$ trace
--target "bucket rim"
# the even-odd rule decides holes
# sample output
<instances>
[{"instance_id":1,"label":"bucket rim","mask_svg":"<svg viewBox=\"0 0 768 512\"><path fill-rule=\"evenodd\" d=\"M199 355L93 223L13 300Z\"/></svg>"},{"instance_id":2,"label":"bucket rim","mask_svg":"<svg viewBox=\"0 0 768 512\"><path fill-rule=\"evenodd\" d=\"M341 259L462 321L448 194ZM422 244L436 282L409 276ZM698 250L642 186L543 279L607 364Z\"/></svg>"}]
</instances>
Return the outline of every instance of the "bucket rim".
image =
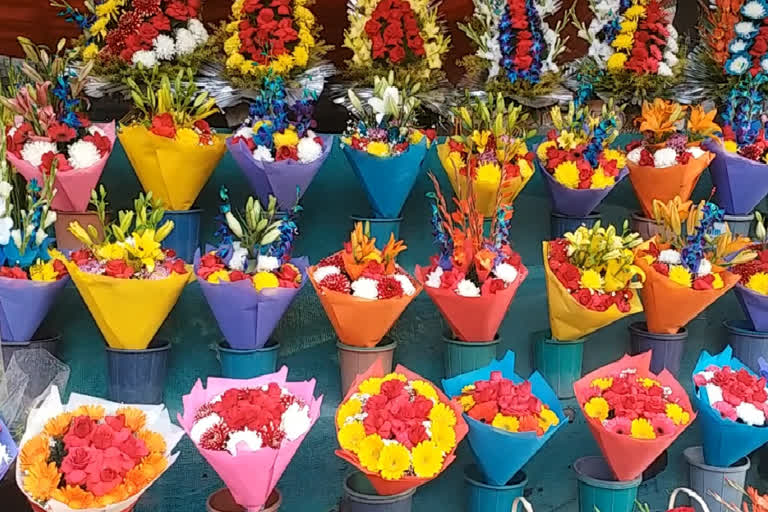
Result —
<instances>
[{"instance_id":1,"label":"bucket rim","mask_svg":"<svg viewBox=\"0 0 768 512\"><path fill-rule=\"evenodd\" d=\"M476 487L500 491L507 491L526 487L528 483L528 476L523 470L519 470L510 480L514 480L517 475L522 474L523 479L518 484L508 485L496 485L488 484L475 478L468 473L471 471L476 470L482 475L479 468L476 464L471 464L464 466L464 478L466 482Z\"/></svg>"},{"instance_id":2,"label":"bucket rim","mask_svg":"<svg viewBox=\"0 0 768 512\"><path fill-rule=\"evenodd\" d=\"M741 221L745 222L747 221L752 222L755 218L754 212L743 215L731 214L725 213L723 221L726 222L736 222Z\"/></svg>"},{"instance_id":3,"label":"bucket rim","mask_svg":"<svg viewBox=\"0 0 768 512\"><path fill-rule=\"evenodd\" d=\"M594 210L588 214L584 216L576 216L568 215L560 213L553 211L551 211L551 217L561 219L569 219L573 220L582 219L587 219L591 220L600 218L601 214L598 210Z\"/></svg>"},{"instance_id":4,"label":"bucket rim","mask_svg":"<svg viewBox=\"0 0 768 512\"><path fill-rule=\"evenodd\" d=\"M612 480L604 480L591 476L579 468L589 461L593 461L597 460L611 471L610 467L604 457L600 456L586 456L578 459L572 465L573 469L577 476L578 480L593 487L616 490L621 490L639 487L642 482L642 475L634 479L626 481Z\"/></svg>"},{"instance_id":5,"label":"bucket rim","mask_svg":"<svg viewBox=\"0 0 768 512\"><path fill-rule=\"evenodd\" d=\"M729 333L755 338L768 338L768 331L760 331L749 329L751 324L749 320L724 320L722 324Z\"/></svg>"},{"instance_id":6,"label":"bucket rim","mask_svg":"<svg viewBox=\"0 0 768 512\"><path fill-rule=\"evenodd\" d=\"M682 341L688 339L688 331L686 327L681 327L678 332L674 334L660 333L653 333L648 331L646 322L639 321L631 323L628 327L631 333L635 333L645 337L653 338L664 341Z\"/></svg>"},{"instance_id":7,"label":"bucket rim","mask_svg":"<svg viewBox=\"0 0 768 512\"><path fill-rule=\"evenodd\" d=\"M278 489L274 488L270 494L267 499L267 503L269 503L269 498L276 494L276 498L274 502L269 508L265 508L264 510L278 510L282 503L282 495ZM211 506L211 501L215 495L224 492L231 493L227 487L222 488L218 489L211 493L206 500L206 508L209 512L217 510Z\"/></svg>"},{"instance_id":8,"label":"bucket rim","mask_svg":"<svg viewBox=\"0 0 768 512\"><path fill-rule=\"evenodd\" d=\"M452 334L452 333L444 331L442 334L442 338L444 342L456 345L463 346L487 346L498 345L501 340L500 334L498 332L494 335L494 339L490 341L466 341L455 339Z\"/></svg>"},{"instance_id":9,"label":"bucket rim","mask_svg":"<svg viewBox=\"0 0 768 512\"><path fill-rule=\"evenodd\" d=\"M170 341L165 341L161 346L157 347L142 349L121 349L115 348L108 346L105 347L107 352L118 354L139 354L156 353L169 351L171 349L171 345Z\"/></svg>"},{"instance_id":10,"label":"bucket rim","mask_svg":"<svg viewBox=\"0 0 768 512\"><path fill-rule=\"evenodd\" d=\"M280 346L280 342L275 342L274 344L267 346L259 348L237 349L229 347L226 341L220 341L217 347L218 351L226 353L237 354L242 355L248 353L267 353L279 350Z\"/></svg>"},{"instance_id":11,"label":"bucket rim","mask_svg":"<svg viewBox=\"0 0 768 512\"><path fill-rule=\"evenodd\" d=\"M395 222L399 223L403 221L404 217L400 216L391 218L379 217L371 217L359 215L350 215L349 218L354 221L367 221L372 224L377 223L390 223Z\"/></svg>"},{"instance_id":12,"label":"bucket rim","mask_svg":"<svg viewBox=\"0 0 768 512\"><path fill-rule=\"evenodd\" d=\"M398 344L396 340L392 340L391 342L384 345L371 347L359 347L351 345L346 344L338 340L336 343L337 349L350 352L376 353L383 352L387 352L395 350Z\"/></svg>"},{"instance_id":13,"label":"bucket rim","mask_svg":"<svg viewBox=\"0 0 768 512\"><path fill-rule=\"evenodd\" d=\"M748 456L744 456L731 466L725 467L712 466L704 462L703 446L699 445L689 447L683 450L683 455L689 465L705 471L724 474L730 474L743 472L747 472L751 466L751 461Z\"/></svg>"},{"instance_id":14,"label":"bucket rim","mask_svg":"<svg viewBox=\"0 0 768 512\"><path fill-rule=\"evenodd\" d=\"M204 210L203 208L199 207L193 205L190 209L184 210L165 210L163 215L169 215L167 214L173 215L196 214L201 214Z\"/></svg>"},{"instance_id":15,"label":"bucket rim","mask_svg":"<svg viewBox=\"0 0 768 512\"><path fill-rule=\"evenodd\" d=\"M412 488L397 494L390 495L368 494L355 490L349 484L350 480L361 475L365 478L365 474L361 472L355 472L348 475L344 480L343 485L344 493L348 496L371 502L391 503L403 500L412 496L416 492L417 488Z\"/></svg>"},{"instance_id":16,"label":"bucket rim","mask_svg":"<svg viewBox=\"0 0 768 512\"><path fill-rule=\"evenodd\" d=\"M578 344L582 344L586 342L589 336L587 336L573 340L561 340L555 339L552 335L551 330L546 330L541 333L543 338L540 338L540 341L546 344L557 345Z\"/></svg>"},{"instance_id":17,"label":"bucket rim","mask_svg":"<svg viewBox=\"0 0 768 512\"><path fill-rule=\"evenodd\" d=\"M32 339L28 340L0 340L0 343L5 346L26 346L31 344L52 343L58 343L62 341L63 335L59 332L46 332L39 337L35 336L39 333L34 334Z\"/></svg>"}]
</instances>

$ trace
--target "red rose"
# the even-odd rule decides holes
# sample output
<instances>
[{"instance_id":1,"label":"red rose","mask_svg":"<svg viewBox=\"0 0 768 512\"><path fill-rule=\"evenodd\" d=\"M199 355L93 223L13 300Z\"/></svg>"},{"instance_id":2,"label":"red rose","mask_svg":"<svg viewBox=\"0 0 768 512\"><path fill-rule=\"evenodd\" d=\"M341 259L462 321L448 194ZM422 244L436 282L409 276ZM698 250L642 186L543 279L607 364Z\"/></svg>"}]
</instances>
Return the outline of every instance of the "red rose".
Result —
<instances>
[{"instance_id":1,"label":"red rose","mask_svg":"<svg viewBox=\"0 0 768 512\"><path fill-rule=\"evenodd\" d=\"M169 113L164 113L156 116L152 120L152 125L150 131L156 135L168 138L175 138L176 132L175 124L172 115Z\"/></svg>"},{"instance_id":2,"label":"red rose","mask_svg":"<svg viewBox=\"0 0 768 512\"><path fill-rule=\"evenodd\" d=\"M74 251L70 254L70 258L75 264L79 266L93 259L93 253L88 249L82 249Z\"/></svg>"},{"instance_id":3,"label":"red rose","mask_svg":"<svg viewBox=\"0 0 768 512\"><path fill-rule=\"evenodd\" d=\"M145 443L132 435L129 435L128 438L119 445L119 449L137 464L141 461L142 458L146 457L149 453Z\"/></svg>"},{"instance_id":4,"label":"red rose","mask_svg":"<svg viewBox=\"0 0 768 512\"><path fill-rule=\"evenodd\" d=\"M107 424L101 424L96 426L92 438L92 446L101 450L105 450L112 445L115 431Z\"/></svg>"},{"instance_id":5,"label":"red rose","mask_svg":"<svg viewBox=\"0 0 768 512\"><path fill-rule=\"evenodd\" d=\"M170 31L171 27L170 21L168 17L162 14L157 14L150 19L150 21L155 28L159 31Z\"/></svg>"},{"instance_id":6,"label":"red rose","mask_svg":"<svg viewBox=\"0 0 768 512\"><path fill-rule=\"evenodd\" d=\"M87 416L78 416L73 419L69 429L64 437L64 443L67 449L88 446L96 423Z\"/></svg>"},{"instance_id":7,"label":"red rose","mask_svg":"<svg viewBox=\"0 0 768 512\"><path fill-rule=\"evenodd\" d=\"M97 472L89 476L86 489L92 493L97 497L107 494L120 484L123 479L117 469L110 465L106 465Z\"/></svg>"},{"instance_id":8,"label":"red rose","mask_svg":"<svg viewBox=\"0 0 768 512\"><path fill-rule=\"evenodd\" d=\"M276 274L279 280L294 282L300 277L300 273L296 267L292 265L287 264L283 264L278 270Z\"/></svg>"},{"instance_id":9,"label":"red rose","mask_svg":"<svg viewBox=\"0 0 768 512\"><path fill-rule=\"evenodd\" d=\"M592 293L587 289L582 288L572 293L573 298L583 306L587 307L590 303L592 298Z\"/></svg>"},{"instance_id":10,"label":"red rose","mask_svg":"<svg viewBox=\"0 0 768 512\"><path fill-rule=\"evenodd\" d=\"M481 289L482 295L491 295L501 291L505 290L507 286L506 282L501 279L495 278L493 279L487 279L483 284Z\"/></svg>"},{"instance_id":11,"label":"red rose","mask_svg":"<svg viewBox=\"0 0 768 512\"><path fill-rule=\"evenodd\" d=\"M123 260L111 260L107 262L105 267L104 274L111 277L123 279L129 279L134 273L134 269L130 266Z\"/></svg>"},{"instance_id":12,"label":"red rose","mask_svg":"<svg viewBox=\"0 0 768 512\"><path fill-rule=\"evenodd\" d=\"M56 172L65 172L71 170L71 166L63 154L59 153L55 154L49 151L42 156L39 168L45 174L51 173L54 161L56 162Z\"/></svg>"},{"instance_id":13,"label":"red rose","mask_svg":"<svg viewBox=\"0 0 768 512\"><path fill-rule=\"evenodd\" d=\"M194 124L193 126L202 134L207 134L211 133L211 129L209 124L207 121L203 120L197 120Z\"/></svg>"},{"instance_id":14,"label":"red rose","mask_svg":"<svg viewBox=\"0 0 768 512\"><path fill-rule=\"evenodd\" d=\"M283 146L278 149L275 159L277 161L291 160L295 161L298 160L298 149L296 146L292 147L287 146Z\"/></svg>"},{"instance_id":15,"label":"red rose","mask_svg":"<svg viewBox=\"0 0 768 512\"><path fill-rule=\"evenodd\" d=\"M145 41L152 42L159 34L158 30L152 23L146 22L140 26L139 30L139 34L141 38Z\"/></svg>"},{"instance_id":16,"label":"red rose","mask_svg":"<svg viewBox=\"0 0 768 512\"><path fill-rule=\"evenodd\" d=\"M67 125L62 123L54 122L49 126L48 131L48 136L55 142L68 142L74 139L77 134L75 130Z\"/></svg>"},{"instance_id":17,"label":"red rose","mask_svg":"<svg viewBox=\"0 0 768 512\"><path fill-rule=\"evenodd\" d=\"M171 18L181 21L187 21L189 18L189 11L186 5L177 1L173 1L167 8L166 6L165 14Z\"/></svg>"},{"instance_id":18,"label":"red rose","mask_svg":"<svg viewBox=\"0 0 768 512\"><path fill-rule=\"evenodd\" d=\"M74 447L69 449L67 454L62 461L60 470L64 475L66 483L73 486L83 485L87 477L86 468L90 465L93 460L92 453L92 449L87 447Z\"/></svg>"},{"instance_id":19,"label":"red rose","mask_svg":"<svg viewBox=\"0 0 768 512\"><path fill-rule=\"evenodd\" d=\"M187 269L184 261L180 259L174 259L172 260L168 260L164 262L163 266L171 272L171 273L182 274L182 275L187 273Z\"/></svg>"}]
</instances>

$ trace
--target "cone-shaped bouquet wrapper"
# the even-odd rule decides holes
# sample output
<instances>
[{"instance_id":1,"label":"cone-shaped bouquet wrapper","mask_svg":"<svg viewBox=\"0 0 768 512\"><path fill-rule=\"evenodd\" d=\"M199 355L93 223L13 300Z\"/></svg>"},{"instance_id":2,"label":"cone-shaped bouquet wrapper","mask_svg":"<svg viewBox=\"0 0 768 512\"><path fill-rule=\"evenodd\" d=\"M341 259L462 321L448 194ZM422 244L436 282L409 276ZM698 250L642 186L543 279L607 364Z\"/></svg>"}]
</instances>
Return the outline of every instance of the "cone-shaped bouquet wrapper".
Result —
<instances>
[{"instance_id":1,"label":"cone-shaped bouquet wrapper","mask_svg":"<svg viewBox=\"0 0 768 512\"><path fill-rule=\"evenodd\" d=\"M0 445L4 447L8 461L4 461L0 460L0 480L2 480L4 476L13 464L13 462L18 454L18 449L16 444L11 436L12 435L1 418L0 421Z\"/></svg>"},{"instance_id":2,"label":"cone-shaped bouquet wrapper","mask_svg":"<svg viewBox=\"0 0 768 512\"><path fill-rule=\"evenodd\" d=\"M477 297L465 297L457 295L453 290L440 288L424 287L426 292L435 304L456 337L462 341L471 342L486 342L494 339L513 299L519 287L528 275L528 269L522 265L517 278L509 287L493 294ZM428 268L424 268L417 265L415 269L415 275L419 282L425 284L428 274Z\"/></svg>"},{"instance_id":3,"label":"cone-shaped bouquet wrapper","mask_svg":"<svg viewBox=\"0 0 768 512\"><path fill-rule=\"evenodd\" d=\"M685 411L692 411L690 401L686 392L670 372L665 369L656 376L650 370L652 352L649 351L635 356L624 355L620 360L595 370L574 383L574 392L590 430L602 453L619 481L628 481L639 477L658 456L669 447L695 418L695 413L691 414L690 421L685 425L675 426L675 432L652 439L635 439L628 435L608 431L597 418L591 418L584 411L584 404L588 401L592 381L598 378L619 373L623 370L631 368L636 369L638 377L648 377L659 382L672 390L672 395Z\"/></svg>"},{"instance_id":4,"label":"cone-shaped bouquet wrapper","mask_svg":"<svg viewBox=\"0 0 768 512\"><path fill-rule=\"evenodd\" d=\"M396 156L384 157L378 157L363 151L355 149L347 145L343 145L343 151L366 193L375 216L381 218L398 218L421 170L421 165L427 153L426 139L417 144L411 144L406 151Z\"/></svg>"},{"instance_id":5,"label":"cone-shaped bouquet wrapper","mask_svg":"<svg viewBox=\"0 0 768 512\"><path fill-rule=\"evenodd\" d=\"M72 212L83 212L87 209L91 196L91 192L96 186L111 153L111 151L93 165L85 168L57 172L54 184L57 192L50 205L54 210ZM9 161L27 181L36 180L39 185L43 182L42 171L37 167L9 153L7 157ZM116 135L114 122L101 124L97 123L93 124L102 130L110 141L114 149Z\"/></svg>"},{"instance_id":6,"label":"cone-shaped bouquet wrapper","mask_svg":"<svg viewBox=\"0 0 768 512\"><path fill-rule=\"evenodd\" d=\"M293 441L284 440L279 449L265 448L255 451L239 450L236 456L232 456L228 451L209 450L196 446L198 450L225 483L235 501L248 511L260 511L285 470L306 436L306 432ZM287 381L288 368L283 366L278 372L249 379L242 380L215 378L208 378L206 388L199 379L190 392L182 398L183 404L183 414L178 415L178 420L188 435L190 435L198 409L226 391L235 388L256 388L275 383L286 389L307 404L312 428L319 416L323 397L315 398L315 380L296 382Z\"/></svg>"},{"instance_id":7,"label":"cone-shaped bouquet wrapper","mask_svg":"<svg viewBox=\"0 0 768 512\"><path fill-rule=\"evenodd\" d=\"M74 263L67 261L66 265L71 277L110 348L142 350L147 348L158 330L174 306L191 276L190 272L183 274L171 273L167 278L155 280L141 279L122 279L83 272Z\"/></svg>"},{"instance_id":8,"label":"cone-shaped bouquet wrapper","mask_svg":"<svg viewBox=\"0 0 768 512\"><path fill-rule=\"evenodd\" d=\"M550 427L544 435L538 437L535 432L509 432L474 419L465 414L464 417L469 427L468 440L480 468L486 477L486 483L499 486L505 486L512 478L567 421L558 398L550 386L538 372L534 372L527 380L531 382L532 394L548 406L557 416L559 420L558 425ZM514 368L515 354L509 350L501 361L492 361L488 366L441 381L444 391L450 397L459 396L465 386L470 385L482 380L489 380L492 371L500 371L503 377L519 384L525 380L516 374Z\"/></svg>"},{"instance_id":9,"label":"cone-shaped bouquet wrapper","mask_svg":"<svg viewBox=\"0 0 768 512\"><path fill-rule=\"evenodd\" d=\"M268 162L256 160L246 144L242 141L234 142L232 137L228 138L226 142L227 147L251 186L252 191L257 195L262 204L268 204L269 196L276 197L279 209L287 211L291 209L303 195L332 150L334 135L322 136L323 152L319 158L309 163L302 163L290 160Z\"/></svg>"},{"instance_id":10,"label":"cone-shaped bouquet wrapper","mask_svg":"<svg viewBox=\"0 0 768 512\"><path fill-rule=\"evenodd\" d=\"M707 149L715 154L715 158L710 167L710 172L715 190L715 198L718 205L723 208L728 215L746 215L752 212L762 199L768 192L768 164L752 160L735 153L727 152L720 142L711 140L704 143Z\"/></svg>"},{"instance_id":11,"label":"cone-shaped bouquet wrapper","mask_svg":"<svg viewBox=\"0 0 768 512\"><path fill-rule=\"evenodd\" d=\"M483 181L475 180L472 187L476 197L476 205L478 210L487 218L494 216L496 212L496 199L501 177L497 180L493 181ZM458 189L458 179L464 180L466 178L462 176L457 176L458 172L448 158L450 154L449 144L445 143L437 146L438 155L455 193ZM519 194L528 182L532 176L526 178L519 176L507 181L510 183L506 189L510 196L510 201L514 201ZM466 189L466 185L462 185L462 189Z\"/></svg>"},{"instance_id":12,"label":"cone-shaped bouquet wrapper","mask_svg":"<svg viewBox=\"0 0 768 512\"><path fill-rule=\"evenodd\" d=\"M710 405L706 389L702 387L697 388L694 382L693 401L698 410L701 426L703 442L703 451L706 464L724 468L733 464L768 442L768 427L751 426L744 423L738 423L722 417L721 413ZM719 367L730 366L735 372L743 368L753 374L749 368L733 356L731 347L727 346L721 353L713 355L703 350L693 371L694 376L712 364Z\"/></svg>"},{"instance_id":13,"label":"cone-shaped bouquet wrapper","mask_svg":"<svg viewBox=\"0 0 768 512\"><path fill-rule=\"evenodd\" d=\"M70 278L65 277L56 281L41 281L23 280L0 277L0 338L4 341L28 341L32 338L59 294Z\"/></svg>"},{"instance_id":14,"label":"cone-shaped bouquet wrapper","mask_svg":"<svg viewBox=\"0 0 768 512\"><path fill-rule=\"evenodd\" d=\"M145 192L152 192L154 197L162 199L167 209L177 211L190 209L204 186L226 151L225 135L214 135L212 145L183 145L172 139L155 135L142 125L120 126L118 137Z\"/></svg>"},{"instance_id":15,"label":"cone-shaped bouquet wrapper","mask_svg":"<svg viewBox=\"0 0 768 512\"><path fill-rule=\"evenodd\" d=\"M435 386L439 401L451 407L456 415L457 423L455 427L456 439L456 445L450 453L445 456L442 467L438 473L433 478L423 478L415 476L405 476L398 480L388 480L364 468L355 454L341 449L335 451L336 455L353 465L361 472L365 474L376 491L381 495L386 496L399 494L420 486L439 476L455 459L455 451L462 439L467 435L468 429L467 425L463 418L460 405L452 401L440 390L439 386ZM356 393L361 383L371 377L382 377L387 374L379 358L366 372L357 376L341 403L348 401L352 395ZM427 380L409 370L401 365L397 365L394 372L406 376L408 380ZM338 437L339 425L335 421L337 435Z\"/></svg>"},{"instance_id":16,"label":"cone-shaped bouquet wrapper","mask_svg":"<svg viewBox=\"0 0 768 512\"><path fill-rule=\"evenodd\" d=\"M616 178L614 185L603 188L593 189L574 189L567 187L559 182L545 169L537 157L536 162L537 168L545 178L545 182L547 186L552 202L552 210L557 213L564 215L578 217L583 217L592 213L618 183L624 179L628 174L627 168L622 169Z\"/></svg>"},{"instance_id":17,"label":"cone-shaped bouquet wrapper","mask_svg":"<svg viewBox=\"0 0 768 512\"><path fill-rule=\"evenodd\" d=\"M729 272L723 272L722 277L724 285L722 289L696 290L676 283L657 271L642 258L635 258L635 264L642 269L647 277L640 292L645 313L648 332L659 334L675 334L684 326L738 283L740 277ZM637 248L636 251L648 249L649 241Z\"/></svg>"},{"instance_id":18,"label":"cone-shaped bouquet wrapper","mask_svg":"<svg viewBox=\"0 0 768 512\"><path fill-rule=\"evenodd\" d=\"M316 266L311 266L307 271L307 275L311 282L326 313L338 337L342 343L352 346L369 348L376 346L391 328L408 305L421 291L421 285L417 282L413 282L416 289L414 295L382 300L372 300L330 290L320 287L313 277Z\"/></svg>"},{"instance_id":19,"label":"cone-shaped bouquet wrapper","mask_svg":"<svg viewBox=\"0 0 768 512\"><path fill-rule=\"evenodd\" d=\"M764 332L768 331L768 296L756 292L746 287L741 284L737 284L734 288L735 294L745 314L752 325L753 330Z\"/></svg>"},{"instance_id":20,"label":"cone-shaped bouquet wrapper","mask_svg":"<svg viewBox=\"0 0 768 512\"><path fill-rule=\"evenodd\" d=\"M688 201L701 175L714 158L714 153L708 152L696 159L691 158L687 164L681 164L663 168L637 165L627 160L630 180L646 217L653 218L653 203L654 199L667 203L678 196L684 201Z\"/></svg>"},{"instance_id":21,"label":"cone-shaped bouquet wrapper","mask_svg":"<svg viewBox=\"0 0 768 512\"><path fill-rule=\"evenodd\" d=\"M543 241L543 253L550 324L553 338L562 341L570 341L579 339L626 316L641 312L643 308L637 295L634 290L630 305L630 311L623 313L614 304L602 312L589 309L581 305L568 291L558 279L550 268L548 262L549 242Z\"/></svg>"},{"instance_id":22,"label":"cone-shaped bouquet wrapper","mask_svg":"<svg viewBox=\"0 0 768 512\"><path fill-rule=\"evenodd\" d=\"M298 288L270 288L257 291L250 279L234 282L211 283L201 278L197 280L223 334L231 348L239 350L257 349L263 348L282 317L287 310L306 281L307 258L303 257L290 260L302 273L302 285ZM200 254L199 249L195 255L194 263L195 275L199 266Z\"/></svg>"}]
</instances>

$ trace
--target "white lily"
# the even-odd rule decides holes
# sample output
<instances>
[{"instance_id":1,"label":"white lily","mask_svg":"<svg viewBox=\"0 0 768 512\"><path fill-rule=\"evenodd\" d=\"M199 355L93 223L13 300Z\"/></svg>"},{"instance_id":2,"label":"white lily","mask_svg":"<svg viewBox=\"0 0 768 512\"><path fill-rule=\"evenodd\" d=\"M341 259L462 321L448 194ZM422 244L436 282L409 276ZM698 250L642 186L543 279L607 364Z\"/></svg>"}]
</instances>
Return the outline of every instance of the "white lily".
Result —
<instances>
[{"instance_id":1,"label":"white lily","mask_svg":"<svg viewBox=\"0 0 768 512\"><path fill-rule=\"evenodd\" d=\"M391 114L395 114L400 110L401 104L400 92L397 87L391 86L387 86L380 98L375 96L368 100L368 105L372 108L376 115L377 123L381 123L385 115Z\"/></svg>"}]
</instances>

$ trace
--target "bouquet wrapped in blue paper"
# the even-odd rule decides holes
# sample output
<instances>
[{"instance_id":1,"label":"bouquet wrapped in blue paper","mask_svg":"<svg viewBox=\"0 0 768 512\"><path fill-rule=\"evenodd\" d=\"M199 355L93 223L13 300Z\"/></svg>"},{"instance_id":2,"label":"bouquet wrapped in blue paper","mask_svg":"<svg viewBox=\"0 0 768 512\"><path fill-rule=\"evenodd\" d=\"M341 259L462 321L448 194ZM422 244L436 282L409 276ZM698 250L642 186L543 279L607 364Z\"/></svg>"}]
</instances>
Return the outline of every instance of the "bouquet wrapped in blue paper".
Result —
<instances>
[{"instance_id":1,"label":"bouquet wrapped in blue paper","mask_svg":"<svg viewBox=\"0 0 768 512\"><path fill-rule=\"evenodd\" d=\"M2 479L8 470L10 468L18 453L18 449L9 431L1 419L0 420L0 480Z\"/></svg>"},{"instance_id":2,"label":"bouquet wrapped in blue paper","mask_svg":"<svg viewBox=\"0 0 768 512\"><path fill-rule=\"evenodd\" d=\"M501 486L506 484L566 422L560 403L551 387L537 371L526 381L514 372L515 354L509 350L502 360L492 362L486 367L443 380L442 385L446 394L462 406L469 429L468 437L471 448L486 479L488 484Z\"/></svg>"}]
</instances>

